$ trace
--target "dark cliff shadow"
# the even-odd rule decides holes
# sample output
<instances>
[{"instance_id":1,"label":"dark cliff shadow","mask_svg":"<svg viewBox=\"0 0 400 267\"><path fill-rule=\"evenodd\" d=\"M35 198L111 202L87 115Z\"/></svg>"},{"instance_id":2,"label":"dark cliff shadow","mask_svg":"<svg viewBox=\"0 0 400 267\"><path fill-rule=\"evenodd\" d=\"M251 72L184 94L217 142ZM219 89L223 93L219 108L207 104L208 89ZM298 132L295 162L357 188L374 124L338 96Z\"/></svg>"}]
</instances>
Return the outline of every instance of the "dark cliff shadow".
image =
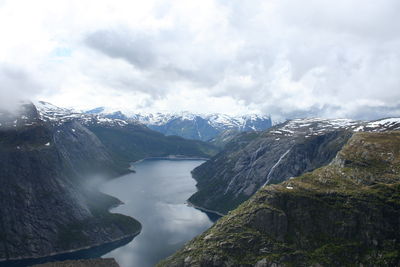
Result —
<instances>
[{"instance_id":1,"label":"dark cliff shadow","mask_svg":"<svg viewBox=\"0 0 400 267\"><path fill-rule=\"evenodd\" d=\"M40 264L48 262L69 260L86 259L98 258L117 248L125 245L129 243L133 240L135 236L132 236L116 241L94 247L73 252L60 254L55 255L46 257L39 258L35 258L19 260L13 260L0 262L0 267L20 267L31 266L36 264Z\"/></svg>"}]
</instances>

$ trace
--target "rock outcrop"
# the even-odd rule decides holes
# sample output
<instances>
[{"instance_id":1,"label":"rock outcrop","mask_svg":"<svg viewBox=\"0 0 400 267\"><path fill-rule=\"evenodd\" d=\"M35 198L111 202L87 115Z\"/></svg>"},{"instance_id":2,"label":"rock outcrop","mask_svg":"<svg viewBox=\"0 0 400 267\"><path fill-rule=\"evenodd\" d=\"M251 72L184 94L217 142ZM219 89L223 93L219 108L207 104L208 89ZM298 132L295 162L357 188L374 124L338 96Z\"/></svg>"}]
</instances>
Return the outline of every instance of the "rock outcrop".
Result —
<instances>
[{"instance_id":1,"label":"rock outcrop","mask_svg":"<svg viewBox=\"0 0 400 267\"><path fill-rule=\"evenodd\" d=\"M347 266L400 266L400 131L376 133L355 133L329 165L278 184L265 186L252 197L220 220L211 228L185 245L183 249L159 264L159 266L231 266Z\"/></svg>"},{"instance_id":2,"label":"rock outcrop","mask_svg":"<svg viewBox=\"0 0 400 267\"><path fill-rule=\"evenodd\" d=\"M311 120L307 122L303 121L299 122L293 121L276 126L262 133L244 133L236 137L226 145L225 149L210 160L195 169L193 175L197 182L198 191L188 200L195 205L222 213L226 213L236 207L251 196L265 184L278 183L306 172L328 164L351 136L348 126L356 123L351 121Z\"/></svg>"},{"instance_id":3,"label":"rock outcrop","mask_svg":"<svg viewBox=\"0 0 400 267\"><path fill-rule=\"evenodd\" d=\"M264 185L278 183L328 164L351 136L355 132L363 131L374 132L379 132L400 129L400 118L392 118L369 122L340 119L317 119L295 119L273 127L262 133L253 132L240 134L235 137L225 146L224 150L194 170L193 175L197 182L198 192L189 198L189 202L198 207L224 214L233 209L251 196Z\"/></svg>"}]
</instances>

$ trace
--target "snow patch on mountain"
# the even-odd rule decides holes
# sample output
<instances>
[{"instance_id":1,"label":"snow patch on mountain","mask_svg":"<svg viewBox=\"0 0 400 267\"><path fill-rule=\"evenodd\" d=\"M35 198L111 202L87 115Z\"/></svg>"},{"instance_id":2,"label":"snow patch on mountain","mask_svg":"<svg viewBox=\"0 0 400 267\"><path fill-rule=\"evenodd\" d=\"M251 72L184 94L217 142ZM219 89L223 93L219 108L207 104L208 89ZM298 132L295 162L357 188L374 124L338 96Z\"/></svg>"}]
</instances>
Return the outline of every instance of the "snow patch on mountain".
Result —
<instances>
[{"instance_id":1,"label":"snow patch on mountain","mask_svg":"<svg viewBox=\"0 0 400 267\"><path fill-rule=\"evenodd\" d=\"M400 130L400 118L389 118L373 121L359 121L348 119L335 119L313 118L307 118L305 119L294 119L275 126L269 131L270 134L286 136L293 136L304 135L306 138L311 136L322 135L329 131L336 130L350 130L354 132L366 131L367 132L380 132L390 130Z\"/></svg>"},{"instance_id":2,"label":"snow patch on mountain","mask_svg":"<svg viewBox=\"0 0 400 267\"><path fill-rule=\"evenodd\" d=\"M383 119L370 122L365 125L365 128L376 128L374 129L378 131L381 130L383 128L391 128L391 130L400 130L400 118L385 118L387 119Z\"/></svg>"},{"instance_id":3,"label":"snow patch on mountain","mask_svg":"<svg viewBox=\"0 0 400 267\"><path fill-rule=\"evenodd\" d=\"M116 118L129 119L145 125L152 129L160 132L166 135L177 135L189 139L194 139L206 141L210 140L227 130L235 130L239 132L244 131L262 131L272 126L271 118L269 116L254 114L248 114L237 116L233 116L225 114L220 114L216 113L212 114L205 114L193 113L186 111L171 113L172 112L138 113L125 114L120 111L113 110L111 113L109 109L103 107L99 107L88 111L85 113L94 114L100 114L105 117L110 118Z\"/></svg>"},{"instance_id":4,"label":"snow patch on mountain","mask_svg":"<svg viewBox=\"0 0 400 267\"><path fill-rule=\"evenodd\" d=\"M94 124L117 126L123 127L129 124L126 120L120 119L115 119L106 117L101 114L89 113L84 113L71 109L65 108L61 108L50 103L42 101L37 101L39 102L34 103L37 109L42 120L52 122L53 124L60 125L64 123L69 121L76 120L80 122L85 125Z\"/></svg>"}]
</instances>

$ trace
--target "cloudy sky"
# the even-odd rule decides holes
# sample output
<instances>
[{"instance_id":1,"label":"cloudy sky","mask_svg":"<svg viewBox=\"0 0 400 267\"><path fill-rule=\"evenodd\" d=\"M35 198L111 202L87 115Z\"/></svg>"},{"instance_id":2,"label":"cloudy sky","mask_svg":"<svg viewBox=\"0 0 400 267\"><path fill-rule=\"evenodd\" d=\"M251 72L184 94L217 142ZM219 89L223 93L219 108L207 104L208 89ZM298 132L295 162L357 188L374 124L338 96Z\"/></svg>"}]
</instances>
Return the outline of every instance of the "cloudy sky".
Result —
<instances>
[{"instance_id":1,"label":"cloudy sky","mask_svg":"<svg viewBox=\"0 0 400 267\"><path fill-rule=\"evenodd\" d=\"M260 0L203 0L199 1L179 0L164 1L74 0L40 1L0 0L0 105L12 104L12 99L23 97L35 100L42 99L57 105L85 109L102 106L129 111L176 111L185 110L204 113L219 112L232 114L253 112L270 114L278 119L311 116L369 119L387 116L400 116L400 1L396 0Z\"/></svg>"}]
</instances>

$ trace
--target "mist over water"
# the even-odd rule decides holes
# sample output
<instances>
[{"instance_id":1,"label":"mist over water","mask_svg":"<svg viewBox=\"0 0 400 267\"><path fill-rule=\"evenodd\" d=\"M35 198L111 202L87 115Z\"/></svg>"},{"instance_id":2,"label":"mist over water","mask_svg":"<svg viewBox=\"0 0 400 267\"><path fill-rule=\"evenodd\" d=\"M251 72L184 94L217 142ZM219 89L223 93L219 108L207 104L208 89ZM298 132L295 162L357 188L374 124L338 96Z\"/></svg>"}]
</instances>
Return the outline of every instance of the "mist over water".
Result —
<instances>
[{"instance_id":1,"label":"mist over water","mask_svg":"<svg viewBox=\"0 0 400 267\"><path fill-rule=\"evenodd\" d=\"M129 174L106 183L101 187L101 191L121 199L125 204L113 209L112 212L120 213L131 216L140 221L143 227L141 234L128 244L105 255L102 257L114 257L122 267L130 267L139 266L144 267L153 266L159 261L171 255L185 243L211 226L212 222L206 214L185 204L186 200L197 190L195 186L196 182L191 176L190 171L205 161L199 160L146 160L134 165L135 173Z\"/></svg>"}]
</instances>

